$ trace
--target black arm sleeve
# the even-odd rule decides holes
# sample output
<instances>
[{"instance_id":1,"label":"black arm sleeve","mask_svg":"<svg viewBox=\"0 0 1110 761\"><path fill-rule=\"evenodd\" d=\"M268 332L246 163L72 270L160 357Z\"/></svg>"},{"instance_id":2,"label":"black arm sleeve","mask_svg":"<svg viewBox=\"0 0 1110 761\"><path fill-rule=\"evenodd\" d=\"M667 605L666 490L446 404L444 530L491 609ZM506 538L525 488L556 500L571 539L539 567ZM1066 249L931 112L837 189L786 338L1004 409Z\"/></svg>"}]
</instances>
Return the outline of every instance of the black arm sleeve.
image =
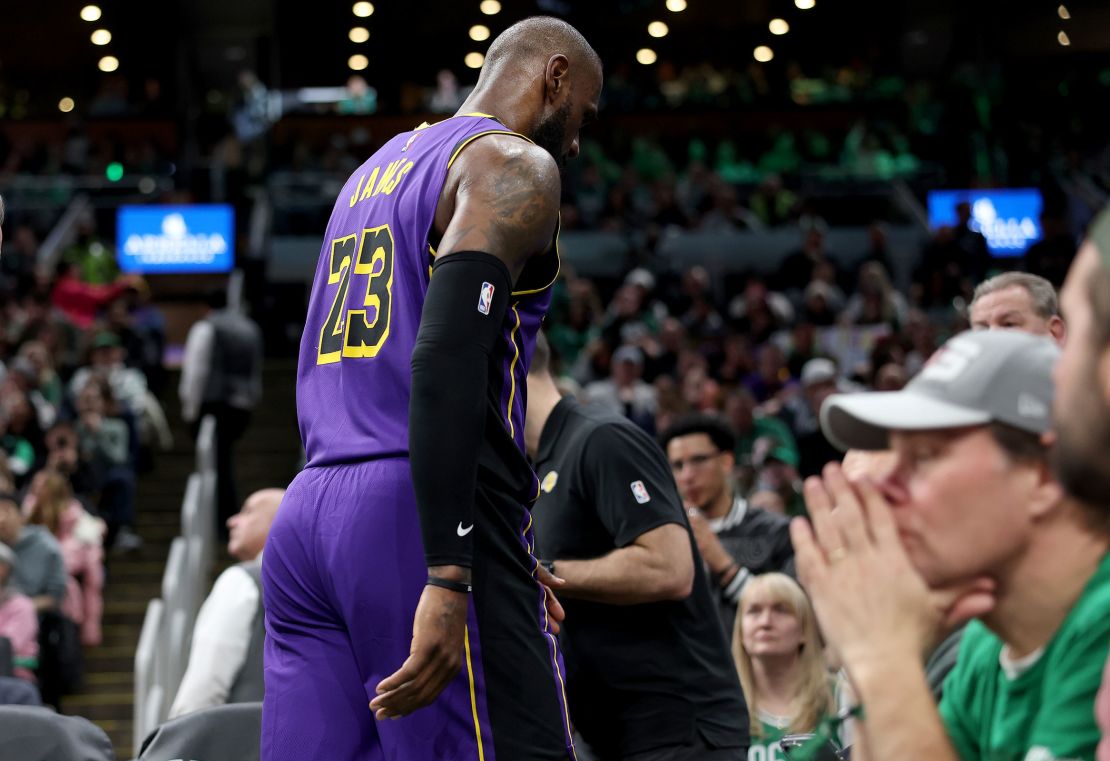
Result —
<instances>
[{"instance_id":1,"label":"black arm sleeve","mask_svg":"<svg viewBox=\"0 0 1110 761\"><path fill-rule=\"evenodd\" d=\"M476 491L479 453L484 431L489 368L507 308L513 281L505 264L488 253L466 251L443 256L436 261L423 308L419 330L412 358L412 384L409 414L409 455L427 565L471 565L472 552L473 506Z\"/></svg>"}]
</instances>

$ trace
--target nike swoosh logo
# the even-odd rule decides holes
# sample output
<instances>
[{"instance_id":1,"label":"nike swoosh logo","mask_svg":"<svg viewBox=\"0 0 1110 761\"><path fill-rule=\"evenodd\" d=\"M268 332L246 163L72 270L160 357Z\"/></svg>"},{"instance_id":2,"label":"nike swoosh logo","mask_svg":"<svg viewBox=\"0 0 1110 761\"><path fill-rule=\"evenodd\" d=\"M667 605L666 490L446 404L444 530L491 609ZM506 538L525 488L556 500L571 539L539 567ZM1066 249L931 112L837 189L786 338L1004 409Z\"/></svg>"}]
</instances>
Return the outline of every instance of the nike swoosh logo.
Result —
<instances>
[{"instance_id":1,"label":"nike swoosh logo","mask_svg":"<svg viewBox=\"0 0 1110 761\"><path fill-rule=\"evenodd\" d=\"M459 537L464 537L470 533L475 526L472 524L464 529L460 521L457 527L457 533Z\"/></svg>"}]
</instances>

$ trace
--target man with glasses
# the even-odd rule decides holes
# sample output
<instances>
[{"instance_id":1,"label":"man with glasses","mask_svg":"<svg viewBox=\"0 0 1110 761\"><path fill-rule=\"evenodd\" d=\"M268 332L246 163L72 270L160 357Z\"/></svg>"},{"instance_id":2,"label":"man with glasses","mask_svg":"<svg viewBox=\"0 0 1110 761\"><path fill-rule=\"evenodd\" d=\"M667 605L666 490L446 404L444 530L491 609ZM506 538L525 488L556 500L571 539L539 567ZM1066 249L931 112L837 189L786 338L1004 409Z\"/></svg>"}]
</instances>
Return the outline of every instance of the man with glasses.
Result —
<instances>
[{"instance_id":1,"label":"man with glasses","mask_svg":"<svg viewBox=\"0 0 1110 761\"><path fill-rule=\"evenodd\" d=\"M737 490L733 479L735 436L724 421L714 416L695 414L679 418L663 433L660 440L665 449L701 554L717 588L718 607L726 632L731 634L741 591L752 576L773 571L794 574L793 550L789 534L789 520L782 516L752 507Z\"/></svg>"}]
</instances>

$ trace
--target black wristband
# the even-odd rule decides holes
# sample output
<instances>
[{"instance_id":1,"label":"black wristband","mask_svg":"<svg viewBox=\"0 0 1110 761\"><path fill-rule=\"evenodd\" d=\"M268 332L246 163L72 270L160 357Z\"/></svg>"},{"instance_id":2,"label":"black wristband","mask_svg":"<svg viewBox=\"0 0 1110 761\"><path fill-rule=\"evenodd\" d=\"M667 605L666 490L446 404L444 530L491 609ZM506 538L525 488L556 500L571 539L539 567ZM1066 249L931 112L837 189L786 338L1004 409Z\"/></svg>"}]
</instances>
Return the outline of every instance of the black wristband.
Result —
<instances>
[{"instance_id":1,"label":"black wristband","mask_svg":"<svg viewBox=\"0 0 1110 761\"><path fill-rule=\"evenodd\" d=\"M440 587L457 593L468 594L472 592L472 585L465 583L441 578L429 575L426 582L427 585Z\"/></svg>"}]
</instances>

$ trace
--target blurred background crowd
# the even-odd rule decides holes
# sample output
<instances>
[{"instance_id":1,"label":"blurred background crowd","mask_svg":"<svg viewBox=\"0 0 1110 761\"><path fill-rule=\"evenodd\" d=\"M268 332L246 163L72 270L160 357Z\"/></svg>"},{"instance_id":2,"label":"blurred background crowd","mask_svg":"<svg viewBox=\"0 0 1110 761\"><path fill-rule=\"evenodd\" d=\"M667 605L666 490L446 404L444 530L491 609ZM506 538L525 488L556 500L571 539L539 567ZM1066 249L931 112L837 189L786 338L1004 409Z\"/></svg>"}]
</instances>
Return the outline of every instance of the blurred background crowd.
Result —
<instances>
[{"instance_id":1,"label":"blurred background crowd","mask_svg":"<svg viewBox=\"0 0 1110 761\"><path fill-rule=\"evenodd\" d=\"M0 635L11 640L12 668L0 672L34 686L49 705L91 718L106 729L122 758L132 750L133 658L146 600L157 595L202 414L222 415L220 531L247 492L288 483L301 458L292 409L293 357L323 231L337 193L352 171L394 133L453 113L474 84L488 39L513 21L538 12L565 15L596 43L607 70L599 123L585 135L580 158L564 169L560 274L546 328L561 390L625 416L654 437L698 413L725 425L733 460L719 478L752 507L783 516L805 515L802 480L842 457L818 425L820 405L834 392L901 389L947 339L970 326L976 286L1002 272L1029 272L1060 288L1085 229L1110 196L1107 35L1110 17L1102 3L900 3L759 2L725 10L718 3L620 0L612 15L573 0L433 4L443 23L414 33L431 10L386 2L347 4L309 14L298 3L256 0L240 4L176 2L156 10L180 29L168 43L146 30L166 26L154 10L106 3L94 14L70 2L52 19L32 3L2 11L10 42L0 54L0 193L4 200L0 275ZM223 264L183 271L128 259L120 207L189 209L194 204L222 204L234 214ZM229 305L258 324L266 362L247 371L264 392L235 407L189 370L202 340L189 331ZM764 606L786 599L804 641L816 640L812 611L792 580L775 576L744 593ZM1023 189L1034 204L1011 215L993 190ZM758 681L741 637L734 646L746 692ZM230 448L246 430L237 459L241 487L235 491ZM1021 284L1031 313L1049 320L1034 293ZM762 570L794 574L785 554ZM220 552L211 573L242 557ZM111 30L106 44L88 41L94 30ZM699 487L678 479L684 498ZM47 28L57 44L38 43Z\"/></svg>"}]
</instances>

